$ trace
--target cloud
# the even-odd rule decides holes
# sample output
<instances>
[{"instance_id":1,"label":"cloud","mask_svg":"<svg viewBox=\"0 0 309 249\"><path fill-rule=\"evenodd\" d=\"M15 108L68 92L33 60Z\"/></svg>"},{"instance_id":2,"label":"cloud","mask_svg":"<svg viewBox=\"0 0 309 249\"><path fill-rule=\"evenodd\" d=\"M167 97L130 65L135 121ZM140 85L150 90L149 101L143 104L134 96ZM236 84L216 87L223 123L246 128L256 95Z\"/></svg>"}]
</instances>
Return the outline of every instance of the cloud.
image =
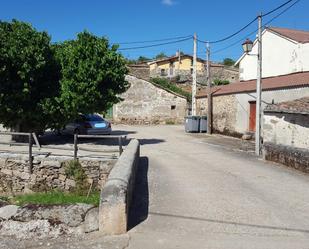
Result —
<instances>
[{"instance_id":1,"label":"cloud","mask_svg":"<svg viewBox=\"0 0 309 249\"><path fill-rule=\"evenodd\" d=\"M162 3L164 5L168 6L172 6L176 4L177 3L173 0L162 0L161 4Z\"/></svg>"}]
</instances>

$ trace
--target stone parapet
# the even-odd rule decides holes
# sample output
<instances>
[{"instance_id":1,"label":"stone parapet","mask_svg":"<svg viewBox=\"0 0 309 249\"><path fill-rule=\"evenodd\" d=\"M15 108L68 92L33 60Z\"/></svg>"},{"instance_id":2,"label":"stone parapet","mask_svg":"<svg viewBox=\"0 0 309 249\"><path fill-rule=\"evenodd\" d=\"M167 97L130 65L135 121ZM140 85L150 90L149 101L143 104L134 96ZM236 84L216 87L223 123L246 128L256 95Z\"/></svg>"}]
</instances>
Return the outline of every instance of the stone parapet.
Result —
<instances>
[{"instance_id":1,"label":"stone parapet","mask_svg":"<svg viewBox=\"0 0 309 249\"><path fill-rule=\"evenodd\" d=\"M138 140L132 140L129 144L124 152L120 157L111 172L104 187L101 192L101 195L99 211L99 231L106 235L114 235L126 233L127 229L129 208L131 203L135 179L135 174L138 166L140 151L140 146Z\"/></svg>"}]
</instances>

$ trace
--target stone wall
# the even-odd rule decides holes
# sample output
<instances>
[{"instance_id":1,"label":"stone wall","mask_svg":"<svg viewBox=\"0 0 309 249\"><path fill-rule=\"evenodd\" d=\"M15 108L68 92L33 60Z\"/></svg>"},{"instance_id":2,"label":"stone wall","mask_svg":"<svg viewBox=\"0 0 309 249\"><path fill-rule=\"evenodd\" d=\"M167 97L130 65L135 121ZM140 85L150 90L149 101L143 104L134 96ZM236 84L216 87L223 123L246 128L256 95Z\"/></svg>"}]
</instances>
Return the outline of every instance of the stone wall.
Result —
<instances>
[{"instance_id":1,"label":"stone wall","mask_svg":"<svg viewBox=\"0 0 309 249\"><path fill-rule=\"evenodd\" d=\"M226 95L222 96L213 96L213 131L227 135L230 135L240 137L242 134L237 133L235 128L236 120L237 105L235 95ZM207 98L197 98L197 111L198 115L207 115L208 107L208 102Z\"/></svg>"},{"instance_id":2,"label":"stone wall","mask_svg":"<svg viewBox=\"0 0 309 249\"><path fill-rule=\"evenodd\" d=\"M295 168L304 172L309 173L309 114L286 113L266 112L264 114L263 131L264 147L263 145L264 157L267 160L274 161Z\"/></svg>"},{"instance_id":3,"label":"stone wall","mask_svg":"<svg viewBox=\"0 0 309 249\"><path fill-rule=\"evenodd\" d=\"M132 64L134 65L128 65L129 73L129 74L138 78L144 79L145 80L149 80L150 76L150 70L148 65L146 64L147 65L141 64L143 65L136 64L138 65Z\"/></svg>"},{"instance_id":4,"label":"stone wall","mask_svg":"<svg viewBox=\"0 0 309 249\"><path fill-rule=\"evenodd\" d=\"M275 144L294 147L301 148L309 150L309 115L293 113L286 113L264 112L263 129L263 134L264 142L269 142Z\"/></svg>"},{"instance_id":5,"label":"stone wall","mask_svg":"<svg viewBox=\"0 0 309 249\"><path fill-rule=\"evenodd\" d=\"M0 157L0 193L18 193L30 191L44 191L52 189L69 190L75 187L75 181L66 176L65 171L65 167L68 161L72 160L72 158L64 157L57 157L41 158L39 157L34 160L33 165L32 174L29 170L29 165L27 157L6 154L2 154ZM116 161L115 159L105 159L107 160L86 158L79 161L86 173L88 180L92 179L94 188L100 189L102 185L104 185L109 173Z\"/></svg>"},{"instance_id":6,"label":"stone wall","mask_svg":"<svg viewBox=\"0 0 309 249\"><path fill-rule=\"evenodd\" d=\"M147 81L129 75L125 78L130 84L130 88L120 96L124 100L113 107L113 118L114 122L134 124L163 124L168 122L181 123L183 122L186 115L187 106L187 102L186 98L163 89Z\"/></svg>"},{"instance_id":7,"label":"stone wall","mask_svg":"<svg viewBox=\"0 0 309 249\"><path fill-rule=\"evenodd\" d=\"M307 173L309 173L309 151L308 149L304 149L288 146L280 145L269 142L264 142L263 147L263 155L264 159L286 165L287 166L301 171Z\"/></svg>"}]
</instances>

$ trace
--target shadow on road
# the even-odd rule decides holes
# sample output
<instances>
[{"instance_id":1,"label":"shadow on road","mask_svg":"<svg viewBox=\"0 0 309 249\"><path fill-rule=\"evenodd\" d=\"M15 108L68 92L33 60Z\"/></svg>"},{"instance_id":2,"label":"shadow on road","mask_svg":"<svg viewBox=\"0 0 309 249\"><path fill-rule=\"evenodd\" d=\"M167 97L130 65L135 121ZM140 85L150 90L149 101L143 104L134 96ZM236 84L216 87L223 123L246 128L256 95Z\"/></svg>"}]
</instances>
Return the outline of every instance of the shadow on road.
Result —
<instances>
[{"instance_id":1,"label":"shadow on road","mask_svg":"<svg viewBox=\"0 0 309 249\"><path fill-rule=\"evenodd\" d=\"M257 228L264 229L276 230L287 231L296 232L309 233L309 230L296 228L282 227L267 225L252 224L229 221L211 219L198 217L194 217L178 215L152 212L148 214L150 214L156 216L166 217L173 218L177 218L187 220L203 221L213 223L225 224L229 225L240 226Z\"/></svg>"},{"instance_id":2,"label":"shadow on road","mask_svg":"<svg viewBox=\"0 0 309 249\"><path fill-rule=\"evenodd\" d=\"M132 229L133 228L142 222L147 219L148 215L149 198L148 179L148 175L149 161L147 157L141 157L140 159L138 168L136 174L135 184L131 206L129 211L128 226L128 230Z\"/></svg>"}]
</instances>

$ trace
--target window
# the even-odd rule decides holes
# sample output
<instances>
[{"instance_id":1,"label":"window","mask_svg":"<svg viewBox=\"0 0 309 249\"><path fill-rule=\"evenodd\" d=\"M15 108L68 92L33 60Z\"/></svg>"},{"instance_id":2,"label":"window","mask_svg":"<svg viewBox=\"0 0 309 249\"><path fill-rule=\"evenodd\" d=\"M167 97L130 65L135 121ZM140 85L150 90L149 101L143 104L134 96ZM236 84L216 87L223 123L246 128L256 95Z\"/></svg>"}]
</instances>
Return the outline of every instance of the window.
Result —
<instances>
[{"instance_id":1,"label":"window","mask_svg":"<svg viewBox=\"0 0 309 249\"><path fill-rule=\"evenodd\" d=\"M171 110L175 110L176 109L176 105L171 105Z\"/></svg>"},{"instance_id":2,"label":"window","mask_svg":"<svg viewBox=\"0 0 309 249\"><path fill-rule=\"evenodd\" d=\"M191 70L191 74L193 74L193 68L191 68L190 72Z\"/></svg>"},{"instance_id":3,"label":"window","mask_svg":"<svg viewBox=\"0 0 309 249\"><path fill-rule=\"evenodd\" d=\"M166 74L165 69L161 69L160 71L160 75L163 76L167 75Z\"/></svg>"}]
</instances>

